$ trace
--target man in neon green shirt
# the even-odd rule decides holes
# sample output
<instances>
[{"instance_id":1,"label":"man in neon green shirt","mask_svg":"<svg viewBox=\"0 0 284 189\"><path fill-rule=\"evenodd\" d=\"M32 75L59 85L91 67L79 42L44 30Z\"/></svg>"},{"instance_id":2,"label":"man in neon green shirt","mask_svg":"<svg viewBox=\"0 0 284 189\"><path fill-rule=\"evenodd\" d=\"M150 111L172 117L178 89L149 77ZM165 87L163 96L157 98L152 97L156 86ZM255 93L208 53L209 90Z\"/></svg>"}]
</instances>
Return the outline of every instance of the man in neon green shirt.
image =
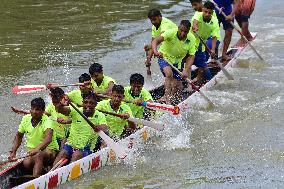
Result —
<instances>
[{"instance_id":1,"label":"man in neon green shirt","mask_svg":"<svg viewBox=\"0 0 284 189\"><path fill-rule=\"evenodd\" d=\"M82 107L83 102L83 98L84 94L89 93L89 92L94 90L93 89L91 82L91 76L89 74L85 73L83 73L79 78L79 83L84 83L84 85L80 85L79 88L79 89L74 90L68 93L67 95L71 101L71 102L75 103L78 107Z\"/></svg>"},{"instance_id":2,"label":"man in neon green shirt","mask_svg":"<svg viewBox=\"0 0 284 189\"><path fill-rule=\"evenodd\" d=\"M90 67L89 69L89 73L90 73L92 79L91 81L93 89L95 93L99 93L107 95L110 94L115 83L114 79L113 79L110 77L103 74L103 67L102 65L97 63L93 63Z\"/></svg>"},{"instance_id":3,"label":"man in neon green shirt","mask_svg":"<svg viewBox=\"0 0 284 189\"><path fill-rule=\"evenodd\" d=\"M191 30L195 33L196 32L204 39L209 39L207 38L212 37L212 45L210 50L210 54L212 55L211 59L215 59L217 55L215 51L217 42L217 39L220 35L220 30L217 18L213 16L214 8L215 8L213 3L209 1L208 1L204 3L203 7L202 12L195 12L194 16L193 17L193 21ZM198 70L197 83L200 84L207 80L210 80L212 77L211 73L207 66L206 61L205 46L201 43L200 39L196 36L196 38L198 46L198 50L195 55L195 58L194 65L201 69Z\"/></svg>"},{"instance_id":4,"label":"man in neon green shirt","mask_svg":"<svg viewBox=\"0 0 284 189\"><path fill-rule=\"evenodd\" d=\"M151 31L152 37L152 41L157 37L161 35L161 33L165 32L166 30L171 29L177 28L177 25L173 22L167 18L162 16L161 12L157 9L151 9L148 13L148 17L150 20L152 24L152 33ZM149 45L145 45L144 48L145 51L149 51L147 56L146 63L145 61L146 66L150 66L150 62L153 55L153 51L151 49L151 44Z\"/></svg>"},{"instance_id":5,"label":"man in neon green shirt","mask_svg":"<svg viewBox=\"0 0 284 189\"><path fill-rule=\"evenodd\" d=\"M45 101L41 98L36 98L31 101L31 111L30 109L31 114L25 115L22 119L21 123L19 126L18 132L15 137L13 144L13 146L8 159L11 160L16 157L16 152L22 142L23 136L26 135L28 154L30 155L23 160L23 165L25 169L26 173L24 174L31 174L32 171L33 176L38 176L42 175L43 167L51 165L55 157L59 147L56 141L56 133L54 132L53 125L52 121L49 119L47 115L44 115L45 105Z\"/></svg>"},{"instance_id":6,"label":"man in neon green shirt","mask_svg":"<svg viewBox=\"0 0 284 189\"><path fill-rule=\"evenodd\" d=\"M159 66L160 64L160 69L164 75L165 79L165 95L159 101L164 101L168 104L170 104L170 98L175 95L178 91L182 90L182 84L181 82L182 76L179 75L179 73L172 69L169 64L171 64L182 71L184 77L188 77L191 71L191 66L194 60L196 49L196 40L193 34L189 32L190 30L190 22L187 20L182 20L179 25L178 29L171 29L166 31L152 41L152 48L155 56L159 57L158 62ZM186 61L184 66L183 64L183 59L187 56ZM159 52L157 49L158 45L162 43L161 48L160 46Z\"/></svg>"},{"instance_id":7,"label":"man in neon green shirt","mask_svg":"<svg viewBox=\"0 0 284 189\"><path fill-rule=\"evenodd\" d=\"M128 101L132 101L134 103L127 103L127 104L131 109L132 113L135 118L139 118L142 119L145 112L144 111L145 109L142 105L141 107L141 103L146 102L151 102L154 100L153 99L150 93L143 87L144 83L144 78L141 74L135 73L136 74L132 74L130 78L130 86L124 88L125 92L124 93L124 99Z\"/></svg>"},{"instance_id":8,"label":"man in neon green shirt","mask_svg":"<svg viewBox=\"0 0 284 189\"><path fill-rule=\"evenodd\" d=\"M70 131L67 141L59 153L54 162L54 166L61 158L67 158L73 162L86 156L92 153L92 149L94 148L98 138L98 134L96 132L103 130L105 133L108 130L105 117L101 112L95 110L97 102L97 98L94 93L90 92L84 96L83 103L83 107L78 109L97 127L92 128L78 112L74 109L68 106L69 98L66 103L61 103L57 105L56 109L61 113L67 116L70 116L72 120Z\"/></svg>"},{"instance_id":9,"label":"man in neon green shirt","mask_svg":"<svg viewBox=\"0 0 284 189\"><path fill-rule=\"evenodd\" d=\"M136 127L134 123L132 122L127 121L126 119L133 116L132 112L130 108L126 103L122 102L124 98L124 87L120 85L116 85L112 88L111 99L101 101L97 104L96 109L112 113L120 114L121 116L125 118L125 119L120 118L112 115L106 114L106 118L109 129L110 136L117 139L125 137L129 135L135 131Z\"/></svg>"}]
</instances>

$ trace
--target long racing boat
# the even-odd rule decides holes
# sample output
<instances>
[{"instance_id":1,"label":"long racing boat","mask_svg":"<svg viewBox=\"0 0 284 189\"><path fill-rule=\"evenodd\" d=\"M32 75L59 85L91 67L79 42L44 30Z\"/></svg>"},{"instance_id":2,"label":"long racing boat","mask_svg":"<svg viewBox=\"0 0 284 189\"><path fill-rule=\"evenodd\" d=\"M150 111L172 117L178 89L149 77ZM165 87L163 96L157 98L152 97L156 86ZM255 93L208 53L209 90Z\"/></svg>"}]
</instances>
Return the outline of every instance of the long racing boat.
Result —
<instances>
[{"instance_id":1,"label":"long racing boat","mask_svg":"<svg viewBox=\"0 0 284 189\"><path fill-rule=\"evenodd\" d=\"M48 189L56 187L62 184L76 179L82 175L91 171L96 170L104 166L123 161L118 159L113 151L108 147L106 147L99 151L70 164L54 170L43 175L37 178L26 176L24 174L22 161L18 162L12 166L0 172L0 188L11 188L34 189ZM152 128L145 126L133 134L126 138L118 142L129 151L136 146L144 142L153 135L153 132L149 132ZM224 74L221 72L219 67L211 67L210 69L214 76L214 77L199 89L203 91L207 90L218 83L224 78ZM237 63L236 59L247 49L248 45L246 45L243 47L233 48L229 49L227 54L233 58L226 64L225 68L229 68L234 67ZM182 109L187 109L191 102L198 98L202 98L197 92L193 91L194 92L184 92L183 97L184 100L176 104ZM164 86L160 86L150 91L155 101L164 95ZM256 37L256 33L253 33L253 36Z\"/></svg>"}]
</instances>

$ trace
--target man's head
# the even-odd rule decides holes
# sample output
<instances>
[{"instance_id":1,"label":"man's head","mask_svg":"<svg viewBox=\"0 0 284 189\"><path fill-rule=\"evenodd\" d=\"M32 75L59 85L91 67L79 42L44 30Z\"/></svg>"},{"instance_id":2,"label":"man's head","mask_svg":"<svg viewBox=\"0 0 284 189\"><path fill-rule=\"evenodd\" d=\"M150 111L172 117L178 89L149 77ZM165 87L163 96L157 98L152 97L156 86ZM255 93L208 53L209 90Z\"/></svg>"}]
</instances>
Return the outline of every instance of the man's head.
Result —
<instances>
[{"instance_id":1,"label":"man's head","mask_svg":"<svg viewBox=\"0 0 284 189\"><path fill-rule=\"evenodd\" d=\"M113 89L112 87L111 101L114 106L119 106L121 102L124 98L124 87L121 85L114 85Z\"/></svg>"},{"instance_id":2,"label":"man's head","mask_svg":"<svg viewBox=\"0 0 284 189\"><path fill-rule=\"evenodd\" d=\"M59 103L64 95L64 91L60 88L58 87L54 87L56 88L51 88L50 91L50 96L52 100L52 102L54 105Z\"/></svg>"},{"instance_id":3,"label":"man's head","mask_svg":"<svg viewBox=\"0 0 284 189\"><path fill-rule=\"evenodd\" d=\"M133 95L138 96L140 93L143 87L144 83L144 78L141 74L137 73L133 74L132 74L130 78L130 81L131 91Z\"/></svg>"},{"instance_id":4,"label":"man's head","mask_svg":"<svg viewBox=\"0 0 284 189\"><path fill-rule=\"evenodd\" d=\"M79 86L80 89L82 93L85 93L89 91L92 91L91 78L91 76L89 74L85 73L83 73L79 78L79 82L82 83L86 84L84 85Z\"/></svg>"},{"instance_id":5,"label":"man's head","mask_svg":"<svg viewBox=\"0 0 284 189\"><path fill-rule=\"evenodd\" d=\"M31 109L30 111L33 118L34 119L41 119L42 115L43 116L45 109L45 104L44 100L40 97L38 98L36 98L31 101Z\"/></svg>"},{"instance_id":6,"label":"man's head","mask_svg":"<svg viewBox=\"0 0 284 189\"><path fill-rule=\"evenodd\" d=\"M182 40L186 39L188 33L189 33L191 25L189 20L182 20L180 23L180 24L178 28L178 37L181 41Z\"/></svg>"},{"instance_id":7,"label":"man's head","mask_svg":"<svg viewBox=\"0 0 284 189\"><path fill-rule=\"evenodd\" d=\"M95 110L95 108L97 104L97 96L92 92L90 91L83 94L83 111L86 116L92 116Z\"/></svg>"},{"instance_id":8,"label":"man's head","mask_svg":"<svg viewBox=\"0 0 284 189\"><path fill-rule=\"evenodd\" d=\"M192 6L192 8L196 11L197 11L201 12L203 7L202 0L190 0L190 2Z\"/></svg>"},{"instance_id":9,"label":"man's head","mask_svg":"<svg viewBox=\"0 0 284 189\"><path fill-rule=\"evenodd\" d=\"M89 70L89 74L90 74L92 79L96 82L99 82L103 80L103 66L101 64L97 63L93 63L90 67Z\"/></svg>"},{"instance_id":10,"label":"man's head","mask_svg":"<svg viewBox=\"0 0 284 189\"><path fill-rule=\"evenodd\" d=\"M202 11L203 13L203 20L206 21L210 21L212 17L212 15L214 11L215 6L214 5L212 2L208 1L207 0L204 4Z\"/></svg>"},{"instance_id":11,"label":"man's head","mask_svg":"<svg viewBox=\"0 0 284 189\"><path fill-rule=\"evenodd\" d=\"M151 9L148 13L148 17L153 25L157 28L159 27L162 21L162 16L161 12L157 9Z\"/></svg>"}]
</instances>

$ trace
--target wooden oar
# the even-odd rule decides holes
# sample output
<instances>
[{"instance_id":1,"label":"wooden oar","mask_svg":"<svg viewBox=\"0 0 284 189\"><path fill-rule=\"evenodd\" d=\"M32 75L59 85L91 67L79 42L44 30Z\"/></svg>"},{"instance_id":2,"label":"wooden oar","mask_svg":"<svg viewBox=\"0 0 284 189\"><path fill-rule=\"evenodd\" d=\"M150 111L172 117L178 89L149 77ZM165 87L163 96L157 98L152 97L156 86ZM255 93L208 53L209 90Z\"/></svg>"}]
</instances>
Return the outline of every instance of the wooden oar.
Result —
<instances>
[{"instance_id":1,"label":"wooden oar","mask_svg":"<svg viewBox=\"0 0 284 189\"><path fill-rule=\"evenodd\" d=\"M139 106L141 106L151 109L167 113L172 113L174 115L178 115L180 112L180 108L177 106L170 105L157 103L151 102L147 102L146 101L142 102ZM105 98L111 98L110 96L96 93L97 96ZM131 103L136 104L132 101L123 99L125 100L122 100L127 103Z\"/></svg>"},{"instance_id":2,"label":"wooden oar","mask_svg":"<svg viewBox=\"0 0 284 189\"><path fill-rule=\"evenodd\" d=\"M261 56L252 45L248 40L236 26L231 20L230 23L234 28L248 44L256 54L261 60L264 60ZM214 5L217 10L224 16L225 19L227 15L221 10L223 9L220 9L216 3L212 0L210 0Z\"/></svg>"},{"instance_id":3,"label":"wooden oar","mask_svg":"<svg viewBox=\"0 0 284 189\"><path fill-rule=\"evenodd\" d=\"M15 94L20 94L31 93L44 90L48 88L47 87L46 85L24 85L22 86L16 86L12 88L12 93ZM54 87L61 87L76 86L85 85L82 83L74 83L76 84L72 84L60 85Z\"/></svg>"},{"instance_id":4,"label":"wooden oar","mask_svg":"<svg viewBox=\"0 0 284 189\"><path fill-rule=\"evenodd\" d=\"M218 65L221 69L226 77L230 80L234 80L234 79L223 66L219 61L219 60L216 59L216 61ZM212 55L211 51L203 39L198 32L195 32L195 33L205 47L207 52L209 53L212 58L214 58Z\"/></svg>"},{"instance_id":5,"label":"wooden oar","mask_svg":"<svg viewBox=\"0 0 284 189\"><path fill-rule=\"evenodd\" d=\"M122 119L127 119L127 120L135 123L136 124L140 124L142 125L151 127L157 130L163 131L162 130L164 129L165 125L162 123L161 123L154 121L148 121L143 119L133 118L134 117L124 118L122 115L115 113L102 110L97 110L103 113L118 117Z\"/></svg>"},{"instance_id":6,"label":"wooden oar","mask_svg":"<svg viewBox=\"0 0 284 189\"><path fill-rule=\"evenodd\" d=\"M124 159L127 155L124 149L122 148L116 143L108 136L102 131L100 131L96 133L98 133L98 134L106 143L116 154L120 159ZM71 101L70 104L82 117L83 117L92 128L95 128L95 125L81 112L80 111Z\"/></svg>"},{"instance_id":7,"label":"wooden oar","mask_svg":"<svg viewBox=\"0 0 284 189\"><path fill-rule=\"evenodd\" d=\"M192 87L195 91L199 92L200 95L208 102L210 106L214 107L214 103L201 91L198 87L194 85L192 81L188 78L186 78L186 80ZM173 69L177 72L179 73L179 75L183 76L182 72L179 71L176 67L171 64L169 64L172 68Z\"/></svg>"},{"instance_id":8,"label":"wooden oar","mask_svg":"<svg viewBox=\"0 0 284 189\"><path fill-rule=\"evenodd\" d=\"M13 160L8 160L0 162L0 169L5 165L9 163L11 163L17 161L21 159L23 159L27 157L32 156L28 154L29 155L22 156L17 158L11 159Z\"/></svg>"},{"instance_id":9,"label":"wooden oar","mask_svg":"<svg viewBox=\"0 0 284 189\"><path fill-rule=\"evenodd\" d=\"M61 159L52 167L53 168L48 171L50 172L56 169L61 167L67 163L68 161L68 159L64 158Z\"/></svg>"}]
</instances>

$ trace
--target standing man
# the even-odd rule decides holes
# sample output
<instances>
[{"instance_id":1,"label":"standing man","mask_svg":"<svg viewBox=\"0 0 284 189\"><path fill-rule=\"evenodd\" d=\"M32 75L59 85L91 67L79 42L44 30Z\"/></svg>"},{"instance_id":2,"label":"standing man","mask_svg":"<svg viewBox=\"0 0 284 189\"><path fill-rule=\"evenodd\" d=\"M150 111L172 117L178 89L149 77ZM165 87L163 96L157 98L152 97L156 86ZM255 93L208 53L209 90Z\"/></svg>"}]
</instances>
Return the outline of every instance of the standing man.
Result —
<instances>
[{"instance_id":1,"label":"standing man","mask_svg":"<svg viewBox=\"0 0 284 189\"><path fill-rule=\"evenodd\" d=\"M97 63L93 63L90 67L89 70L89 74L90 74L92 79L91 82L93 88L95 93L99 93L107 95L110 94L115 83L115 80L108 76L104 75L103 71L103 67L101 64Z\"/></svg>"},{"instance_id":2,"label":"standing man","mask_svg":"<svg viewBox=\"0 0 284 189\"><path fill-rule=\"evenodd\" d=\"M172 69L172 67L168 64L171 64L182 71L184 77L188 77L191 72L191 66L194 60L194 55L196 51L196 40L193 34L189 32L191 24L188 20L182 20L179 25L178 29L174 28L166 31L152 41L152 48L154 55L158 57L158 63L163 74L165 78L165 95L159 100L168 103L166 104L171 104L170 98L182 89L182 82L181 84L182 77L179 73ZM185 65L182 64L183 58L188 56L185 61ZM160 43L161 46L158 52L157 48Z\"/></svg>"},{"instance_id":3,"label":"standing man","mask_svg":"<svg viewBox=\"0 0 284 189\"><path fill-rule=\"evenodd\" d=\"M215 11L220 25L220 23L222 23L225 34L223 42L222 56L221 60L222 62L229 61L231 58L227 55L226 54L228 49L231 42L231 39L234 27L229 23L234 20L233 19L233 18L237 9L239 0L234 0L230 1L226 0L214 0L214 1L218 6L218 7L222 9L222 11L228 16L224 17L215 7ZM233 7L232 9L232 5L233 3Z\"/></svg>"},{"instance_id":4,"label":"standing man","mask_svg":"<svg viewBox=\"0 0 284 189\"><path fill-rule=\"evenodd\" d=\"M25 170L25 174L32 174L37 177L42 175L43 170L44 166L51 166L59 149L59 147L56 141L56 133L54 132L53 125L52 121L44 114L45 108L45 101L41 98L36 98L31 101L31 107L30 114L26 115L23 117L17 133L14 140L12 149L8 158L10 160L16 157L17 148L18 149L22 142L23 136L26 135L26 144L28 151L29 156L23 160L23 165Z\"/></svg>"},{"instance_id":5,"label":"standing man","mask_svg":"<svg viewBox=\"0 0 284 189\"><path fill-rule=\"evenodd\" d=\"M163 17L162 16L161 12L157 9L151 9L148 13L148 17L150 20L152 24L152 31L151 33L152 37L152 41L162 33L169 29L177 28L177 25L173 22L167 18ZM152 52L151 44L149 45L145 45L144 48L145 51L149 51L147 58L145 63L148 68L151 64L151 59L153 55L153 50Z\"/></svg>"},{"instance_id":6,"label":"standing man","mask_svg":"<svg viewBox=\"0 0 284 189\"><path fill-rule=\"evenodd\" d=\"M248 41L252 41L253 39L253 38L249 30L249 23L248 19L249 19L253 11L255 6L256 0L240 0L239 5L238 3L237 9L235 15L235 19L237 20L238 24L242 30L242 34L246 37ZM237 46L242 46L246 44L246 41L242 38L238 41Z\"/></svg>"}]
</instances>

